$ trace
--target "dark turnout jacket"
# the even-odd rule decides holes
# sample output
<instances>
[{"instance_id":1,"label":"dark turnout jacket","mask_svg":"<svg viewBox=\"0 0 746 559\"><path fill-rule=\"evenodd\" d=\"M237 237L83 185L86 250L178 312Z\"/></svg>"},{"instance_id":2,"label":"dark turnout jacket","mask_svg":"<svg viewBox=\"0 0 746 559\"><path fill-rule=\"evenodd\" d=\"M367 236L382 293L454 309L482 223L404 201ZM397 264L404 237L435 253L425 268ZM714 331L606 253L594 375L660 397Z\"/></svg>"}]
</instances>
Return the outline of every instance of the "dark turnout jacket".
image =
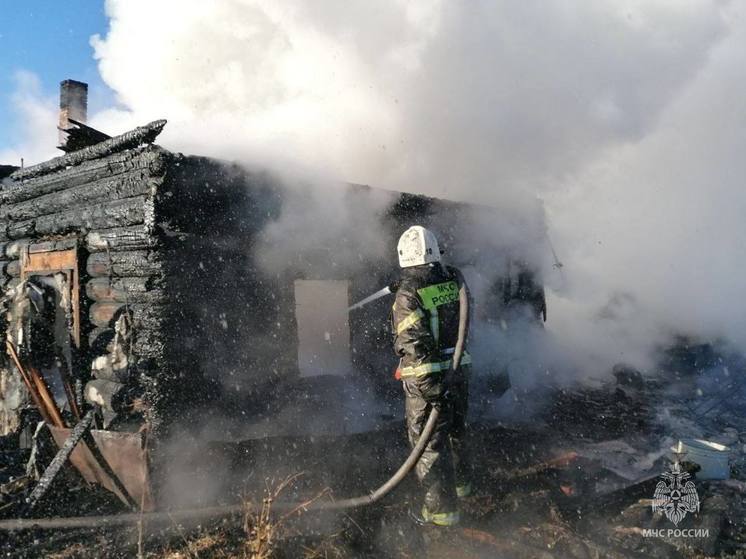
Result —
<instances>
[{"instance_id":1,"label":"dark turnout jacket","mask_svg":"<svg viewBox=\"0 0 746 559\"><path fill-rule=\"evenodd\" d=\"M402 378L414 377L419 378L449 370L451 363L451 359L458 337L459 315L459 288L465 284L462 275L456 268L435 263L403 269L402 276L396 295L392 313L392 327L394 335L394 351L401 358L400 373ZM461 363L465 365L470 363L470 356L465 351Z\"/></svg>"}]
</instances>

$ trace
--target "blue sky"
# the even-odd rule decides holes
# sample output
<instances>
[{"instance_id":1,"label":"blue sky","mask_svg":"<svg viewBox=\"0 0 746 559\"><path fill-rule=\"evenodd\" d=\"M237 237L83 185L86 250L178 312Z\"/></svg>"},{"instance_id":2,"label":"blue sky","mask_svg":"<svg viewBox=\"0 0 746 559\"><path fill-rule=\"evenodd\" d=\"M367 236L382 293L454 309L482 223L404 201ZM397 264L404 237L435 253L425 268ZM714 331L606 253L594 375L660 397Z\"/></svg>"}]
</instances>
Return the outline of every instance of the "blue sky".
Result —
<instances>
[{"instance_id":1,"label":"blue sky","mask_svg":"<svg viewBox=\"0 0 746 559\"><path fill-rule=\"evenodd\" d=\"M89 83L89 112L94 112L99 108L112 105L114 96L100 79L89 38L96 33L104 35L107 29L108 21L104 12L104 2L96 0L0 0L0 118L0 151L12 144L12 137L21 127L20 117L11 99L16 87L15 75L20 71L32 72L40 78L43 95L56 98L60 81L68 77Z\"/></svg>"}]
</instances>

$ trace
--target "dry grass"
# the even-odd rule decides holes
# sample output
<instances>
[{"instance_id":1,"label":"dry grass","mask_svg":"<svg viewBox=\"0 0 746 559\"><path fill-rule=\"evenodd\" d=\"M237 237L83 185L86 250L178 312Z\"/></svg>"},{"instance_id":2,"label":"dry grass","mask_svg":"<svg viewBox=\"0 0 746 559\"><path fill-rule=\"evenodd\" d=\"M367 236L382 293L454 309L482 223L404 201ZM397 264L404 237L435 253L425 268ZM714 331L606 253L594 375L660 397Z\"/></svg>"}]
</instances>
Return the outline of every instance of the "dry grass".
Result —
<instances>
[{"instance_id":1,"label":"dry grass","mask_svg":"<svg viewBox=\"0 0 746 559\"><path fill-rule=\"evenodd\" d=\"M247 554L244 559L273 559L278 542L287 535L287 520L305 511L309 505L327 493L329 490L324 490L314 498L299 504L283 515L277 518L273 515L272 510L273 503L277 501L278 497L303 474L299 473L288 477L276 485L268 484L261 505L258 509L248 500L244 502L244 521L243 526L246 537L245 547Z\"/></svg>"},{"instance_id":2,"label":"dry grass","mask_svg":"<svg viewBox=\"0 0 746 559\"><path fill-rule=\"evenodd\" d=\"M284 491L296 481L301 474L297 474L284 479L280 483L268 482L261 503L257 504L250 499L245 499L240 528L227 530L224 526L196 536L190 536L183 533L177 523L173 523L181 537L181 544L156 555L160 559L204 559L208 558L233 559L275 559L278 554L278 547L289 534L288 519L303 513L307 507L317 499L326 494L326 491L280 515L273 510L273 506ZM333 537L314 548L306 550L305 556L309 559L337 559L345 556L333 546Z\"/></svg>"},{"instance_id":3,"label":"dry grass","mask_svg":"<svg viewBox=\"0 0 746 559\"><path fill-rule=\"evenodd\" d=\"M245 503L244 519L243 528L246 535L245 545L248 559L271 559L277 543L281 536L281 525L273 522L271 509L273 500L272 496L266 496L263 501L258 513L250 502Z\"/></svg>"},{"instance_id":4,"label":"dry grass","mask_svg":"<svg viewBox=\"0 0 746 559\"><path fill-rule=\"evenodd\" d=\"M51 553L46 556L50 559L75 559L79 557L85 557L88 549L85 545L79 543L75 543L66 547L66 548L57 552Z\"/></svg>"},{"instance_id":5,"label":"dry grass","mask_svg":"<svg viewBox=\"0 0 746 559\"><path fill-rule=\"evenodd\" d=\"M323 540L317 545L312 547L304 547L303 559L343 559L347 556L344 549L338 545L341 534L337 533Z\"/></svg>"},{"instance_id":6,"label":"dry grass","mask_svg":"<svg viewBox=\"0 0 746 559\"><path fill-rule=\"evenodd\" d=\"M219 558L230 559L237 556L230 551L231 546L224 532L215 531L184 540L184 548L177 550L166 550L158 559L185 559L210 558Z\"/></svg>"}]
</instances>

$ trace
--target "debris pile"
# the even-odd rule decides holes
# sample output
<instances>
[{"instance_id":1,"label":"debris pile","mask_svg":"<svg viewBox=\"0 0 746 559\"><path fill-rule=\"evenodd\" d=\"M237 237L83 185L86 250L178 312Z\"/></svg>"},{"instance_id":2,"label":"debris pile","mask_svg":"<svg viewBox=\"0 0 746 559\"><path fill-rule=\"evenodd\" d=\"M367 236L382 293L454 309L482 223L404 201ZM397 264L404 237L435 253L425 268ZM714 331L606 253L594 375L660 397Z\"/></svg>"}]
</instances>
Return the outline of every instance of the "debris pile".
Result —
<instances>
[{"instance_id":1,"label":"debris pile","mask_svg":"<svg viewBox=\"0 0 746 559\"><path fill-rule=\"evenodd\" d=\"M569 394L582 394L576 413L550 416L551 420L529 424L498 425L481 422L472 426L471 441L477 466L476 495L461 503L467 517L463 527L447 530L415 527L409 520L408 509L418 502L419 492L413 479L409 479L398 493L379 506L352 512L348 519L300 515L275 542L275 557L323 547L337 550L341 557L490 557L501 554L513 557L629 557L652 556L689 558L738 554L746 548L746 481L743 452L746 441L746 419L728 420L725 426L714 410L707 422L691 410L714 398L694 389L711 370L678 374L679 387L634 374L636 387L630 388L629 375L617 372L615 381L593 389L586 387L554 394L552 409ZM196 490L220 468L223 493L261 496L268 482L256 472L272 472L275 481L305 471L287 491L289 500L299 500L331 490L338 499L385 478L407 452L400 423L381 430L340 437L280 437L191 448L190 457L178 456L192 477L174 482L173 490L188 485ZM693 435L726 442L731 448L731 480L705 480L697 478L697 464L679 456L698 492L699 508L677 524L652 507L662 473L671 471L674 443ZM631 389L649 402L645 421L634 422L626 429L600 429L585 418L587 406L599 410L612 405L609 395L625 391L622 410L628 410ZM211 542L212 550L241 552L246 533L240 519L226 523L203 522L203 528L179 542L167 540L172 549ZM132 548L113 537L106 544L115 552ZM200 469L205 455L210 456L211 470ZM148 545L160 548L157 538Z\"/></svg>"},{"instance_id":2,"label":"debris pile","mask_svg":"<svg viewBox=\"0 0 746 559\"><path fill-rule=\"evenodd\" d=\"M553 396L552 401L546 413L546 420L561 426L570 426L574 431L583 433L592 440L606 440L610 438L619 437L629 432L650 432L655 415L655 400L651 399L657 383L653 381L646 382L638 371L625 367L617 366L614 371L616 382L610 381L603 383L599 389L580 386L558 389Z\"/></svg>"}]
</instances>

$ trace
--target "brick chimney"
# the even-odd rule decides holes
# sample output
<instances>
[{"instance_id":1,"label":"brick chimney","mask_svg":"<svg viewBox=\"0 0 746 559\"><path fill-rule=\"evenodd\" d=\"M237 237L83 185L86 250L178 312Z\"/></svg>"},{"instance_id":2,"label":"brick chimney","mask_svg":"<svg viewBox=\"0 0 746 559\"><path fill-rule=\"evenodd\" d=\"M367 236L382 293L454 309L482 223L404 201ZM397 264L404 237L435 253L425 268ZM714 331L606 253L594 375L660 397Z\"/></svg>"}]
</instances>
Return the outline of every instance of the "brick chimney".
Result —
<instances>
[{"instance_id":1,"label":"brick chimney","mask_svg":"<svg viewBox=\"0 0 746 559\"><path fill-rule=\"evenodd\" d=\"M76 127L69 121L72 119L81 123L86 123L87 117L87 104L88 84L73 80L68 79L60 82L60 104L59 123L58 127L59 131L59 149L67 152L68 133L67 131Z\"/></svg>"}]
</instances>

